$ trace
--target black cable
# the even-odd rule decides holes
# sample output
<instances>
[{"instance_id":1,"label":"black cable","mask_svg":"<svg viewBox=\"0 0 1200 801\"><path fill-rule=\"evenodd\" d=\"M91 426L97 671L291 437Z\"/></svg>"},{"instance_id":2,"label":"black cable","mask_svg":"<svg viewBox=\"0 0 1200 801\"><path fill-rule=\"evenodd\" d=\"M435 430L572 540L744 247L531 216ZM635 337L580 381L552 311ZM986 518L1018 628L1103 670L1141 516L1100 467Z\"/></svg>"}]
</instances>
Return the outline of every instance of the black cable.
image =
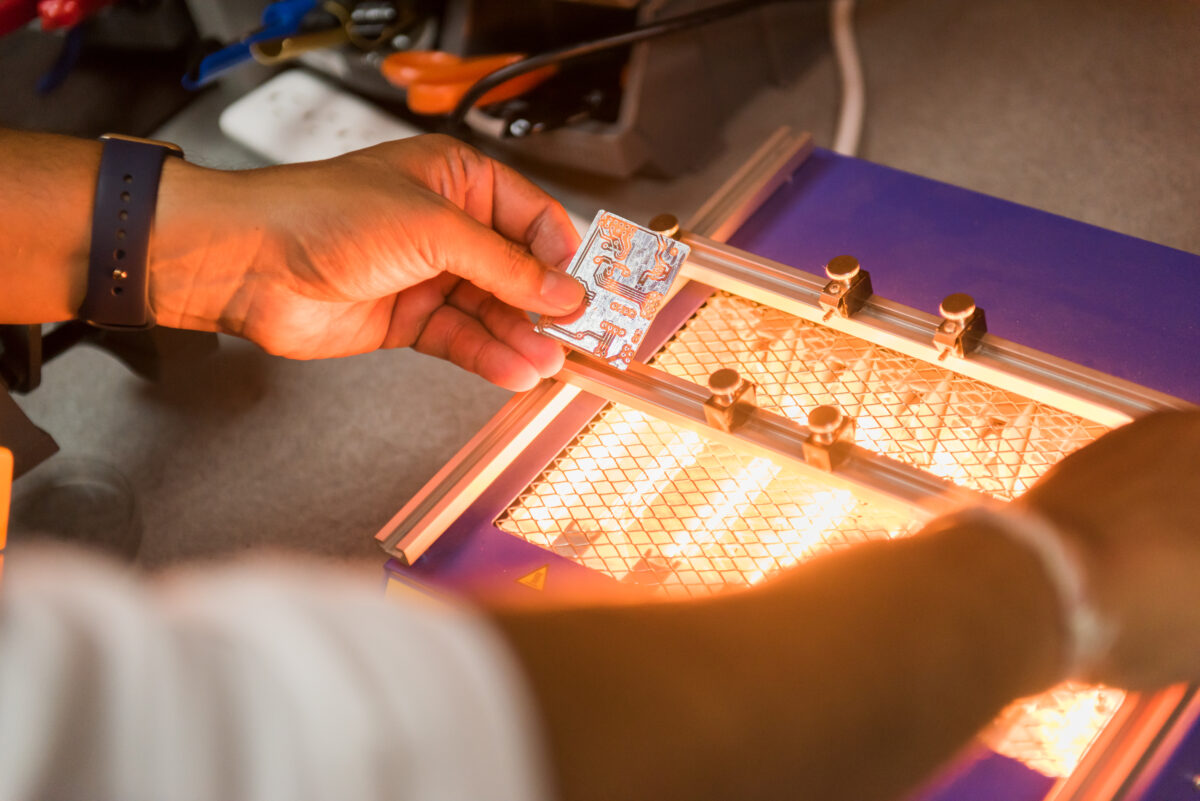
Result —
<instances>
[{"instance_id":1,"label":"black cable","mask_svg":"<svg viewBox=\"0 0 1200 801\"><path fill-rule=\"evenodd\" d=\"M576 59L606 50L632 44L652 38L707 24L762 6L796 0L732 0L722 4L650 23L627 32L571 45L526 58L501 68L479 79L464 95L449 116L449 126L452 133L460 130L467 113L484 94L511 79L542 67ZM822 2L827 0L808 0Z\"/></svg>"}]
</instances>

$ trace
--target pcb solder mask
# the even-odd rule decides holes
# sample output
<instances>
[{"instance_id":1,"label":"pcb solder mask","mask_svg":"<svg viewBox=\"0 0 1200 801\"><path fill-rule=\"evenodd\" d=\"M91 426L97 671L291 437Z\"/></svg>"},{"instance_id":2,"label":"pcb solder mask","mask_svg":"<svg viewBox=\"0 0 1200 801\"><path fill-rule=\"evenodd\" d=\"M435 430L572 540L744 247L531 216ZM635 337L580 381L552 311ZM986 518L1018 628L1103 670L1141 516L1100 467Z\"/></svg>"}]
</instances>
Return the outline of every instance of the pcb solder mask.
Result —
<instances>
[{"instance_id":1,"label":"pcb solder mask","mask_svg":"<svg viewBox=\"0 0 1200 801\"><path fill-rule=\"evenodd\" d=\"M578 310L563 317L542 317L537 326L538 331L567 344L571 348L590 354L620 369L627 369L651 322L661 307L690 248L664 233L642 227L601 209L595 217L567 271L585 287L585 299Z\"/></svg>"}]
</instances>

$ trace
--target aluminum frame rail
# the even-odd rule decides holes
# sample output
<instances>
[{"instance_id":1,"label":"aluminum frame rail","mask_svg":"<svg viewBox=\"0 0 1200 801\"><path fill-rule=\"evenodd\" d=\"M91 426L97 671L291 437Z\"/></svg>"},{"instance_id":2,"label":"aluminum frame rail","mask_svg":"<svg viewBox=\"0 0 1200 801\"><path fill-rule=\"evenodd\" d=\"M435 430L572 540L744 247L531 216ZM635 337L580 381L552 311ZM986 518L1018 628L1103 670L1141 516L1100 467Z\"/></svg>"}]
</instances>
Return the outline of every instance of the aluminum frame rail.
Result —
<instances>
[{"instance_id":1,"label":"aluminum frame rail","mask_svg":"<svg viewBox=\"0 0 1200 801\"><path fill-rule=\"evenodd\" d=\"M859 312L848 318L835 315L825 319L827 311L818 301L829 279L722 244L695 233L683 231L679 238L693 250L679 273L683 277L833 329L1046 404L1112 428L1155 410L1192 408L1193 404L985 333L977 349L965 356L950 355L943 360L932 338L942 318L873 295Z\"/></svg>"},{"instance_id":2,"label":"aluminum frame rail","mask_svg":"<svg viewBox=\"0 0 1200 801\"><path fill-rule=\"evenodd\" d=\"M735 430L727 431L708 422L704 408L711 395L706 388L637 362L624 371L573 352L556 378L582 390L663 421L701 433L705 437L741 451L764 455L782 466L819 473L823 479L891 503L899 503L931 516L955 507L987 501L987 496L850 442L835 442L827 447L835 466L829 472L806 459L806 446L811 447L813 438L808 427L756 406L744 407L744 417Z\"/></svg>"}]
</instances>

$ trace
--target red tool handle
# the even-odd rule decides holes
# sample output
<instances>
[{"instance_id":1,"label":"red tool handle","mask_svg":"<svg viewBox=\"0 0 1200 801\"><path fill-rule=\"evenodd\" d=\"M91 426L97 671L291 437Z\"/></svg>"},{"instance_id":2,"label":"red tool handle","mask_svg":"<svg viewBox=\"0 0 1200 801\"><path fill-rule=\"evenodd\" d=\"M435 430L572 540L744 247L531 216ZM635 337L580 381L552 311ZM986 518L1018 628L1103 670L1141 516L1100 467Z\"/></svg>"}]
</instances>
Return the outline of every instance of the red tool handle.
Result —
<instances>
[{"instance_id":1,"label":"red tool handle","mask_svg":"<svg viewBox=\"0 0 1200 801\"><path fill-rule=\"evenodd\" d=\"M72 27L78 24L101 9L113 4L116 0L36 0L37 12L41 19L42 29L46 31Z\"/></svg>"},{"instance_id":2,"label":"red tool handle","mask_svg":"<svg viewBox=\"0 0 1200 801\"><path fill-rule=\"evenodd\" d=\"M37 16L37 0L0 0L0 37L23 27Z\"/></svg>"}]
</instances>

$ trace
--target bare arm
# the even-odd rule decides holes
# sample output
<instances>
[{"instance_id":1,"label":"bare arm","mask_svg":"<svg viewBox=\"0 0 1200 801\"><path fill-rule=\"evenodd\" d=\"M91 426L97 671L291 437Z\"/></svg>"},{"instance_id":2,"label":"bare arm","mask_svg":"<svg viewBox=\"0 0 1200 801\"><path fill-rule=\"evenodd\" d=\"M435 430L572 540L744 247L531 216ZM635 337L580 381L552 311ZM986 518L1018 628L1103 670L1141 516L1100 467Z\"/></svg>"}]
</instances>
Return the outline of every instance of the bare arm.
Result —
<instances>
[{"instance_id":1,"label":"bare arm","mask_svg":"<svg viewBox=\"0 0 1200 801\"><path fill-rule=\"evenodd\" d=\"M104 569L50 554L31 572L13 555L0 609L0 794L7 798L328 798L350 786L354 798L541 798L535 739L525 727L524 689L530 690L560 799L874 799L895 798L947 757L1006 702L1058 681L1066 652L1059 610L1043 563L999 530L962 525L814 561L758 589L701 602L492 611L508 649L471 621L424 614L421 604L398 606L382 597L375 581L346 582L330 567L297 572L275 564L202 571L151 586ZM1035 509L1070 529L1085 550L1097 608L1120 624L1117 639L1089 676L1117 685L1153 686L1200 677L1200 590L1191 579L1200 567L1200 413L1157 416L1128 426L1070 457L1032 492ZM511 681L509 653L526 681Z\"/></svg>"},{"instance_id":2,"label":"bare arm","mask_svg":"<svg viewBox=\"0 0 1200 801\"><path fill-rule=\"evenodd\" d=\"M0 129L0 314L1 323L28 324L65 320L72 318L84 297L95 177L99 166L100 148L98 143L58 136L12 132Z\"/></svg>"},{"instance_id":3,"label":"bare arm","mask_svg":"<svg viewBox=\"0 0 1200 801\"><path fill-rule=\"evenodd\" d=\"M1002 536L986 531L953 531L871 546L814 562L751 592L704 602L549 612L533 610L500 614L500 625L515 644L540 702L565 799L776 799L783 797L857 800L895 797L948 757L1010 700L1054 684L1061 661L1056 601L1032 556Z\"/></svg>"},{"instance_id":4,"label":"bare arm","mask_svg":"<svg viewBox=\"0 0 1200 801\"><path fill-rule=\"evenodd\" d=\"M1065 680L1066 647L1062 613L1043 563L1003 533L982 528L937 531L936 527L910 540L871 545L811 562L759 589L698 603L563 610L500 610L495 615L532 679L564 797L572 801L596 799L893 799L949 756L1008 702ZM1193 577L1200 566L1200 412L1159 414L1119 429L1063 461L1019 503L1056 522L1080 551L1095 606L1119 628L1111 649L1081 677L1127 688L1159 687L1200 677L1200 595Z\"/></svg>"},{"instance_id":5,"label":"bare arm","mask_svg":"<svg viewBox=\"0 0 1200 801\"><path fill-rule=\"evenodd\" d=\"M561 205L513 171L451 138L428 136L379 146L328 161L241 172L212 171L174 158L164 162L149 264L150 304L161 325L224 332L249 338L271 352L299 359L339 356L387 347L410 347L451 361L509 389L526 389L559 369L563 356L560 345L536 333L525 312L560 314L578 307L583 287L558 270L573 254L579 239ZM81 139L0 131L0 323L36 323L70 319L83 299L99 144Z\"/></svg>"}]
</instances>

